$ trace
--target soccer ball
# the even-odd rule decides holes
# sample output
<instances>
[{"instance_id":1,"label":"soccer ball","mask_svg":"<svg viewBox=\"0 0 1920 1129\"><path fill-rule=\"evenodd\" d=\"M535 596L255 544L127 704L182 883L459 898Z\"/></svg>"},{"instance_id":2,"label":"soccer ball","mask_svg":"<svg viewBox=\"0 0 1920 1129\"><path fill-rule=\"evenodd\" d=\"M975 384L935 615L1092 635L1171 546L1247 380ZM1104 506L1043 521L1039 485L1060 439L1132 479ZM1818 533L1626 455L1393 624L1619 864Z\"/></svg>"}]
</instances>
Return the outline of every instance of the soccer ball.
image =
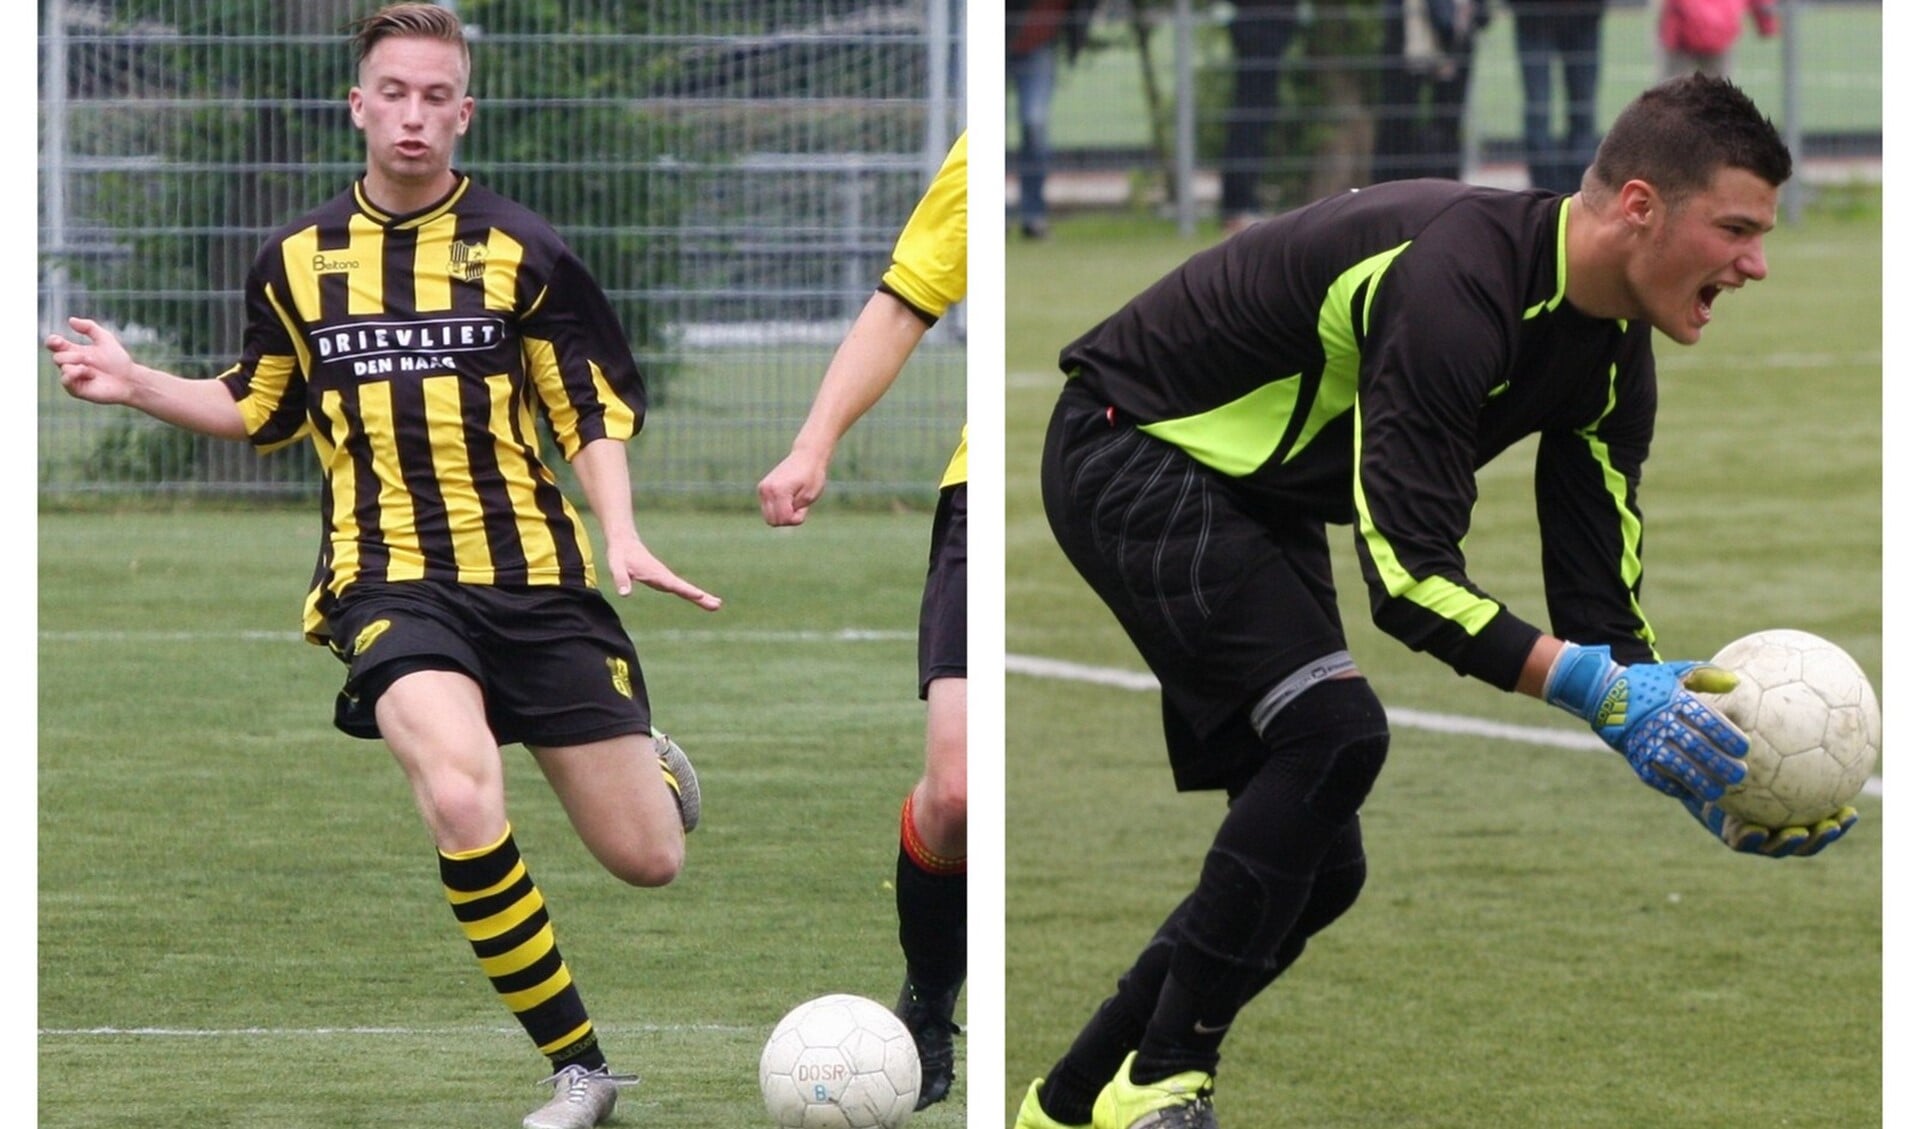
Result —
<instances>
[{"instance_id":1,"label":"soccer ball","mask_svg":"<svg viewBox=\"0 0 1920 1129\"><path fill-rule=\"evenodd\" d=\"M921 1082L920 1059L910 1031L892 1011L876 1001L856 995L834 994L812 999L792 1009L777 1023L763 1049L759 1069L761 1091L768 1112L778 1129L898 1129L914 1110Z\"/></svg>"},{"instance_id":2,"label":"soccer ball","mask_svg":"<svg viewBox=\"0 0 1920 1129\"><path fill-rule=\"evenodd\" d=\"M1772 829L1811 825L1833 814L1857 796L1876 765L1881 743L1881 716L1874 690L1859 665L1840 647L1811 633L1790 629L1773 629L1747 635L1727 645L1710 661L1737 674L1739 682L1729 694L1700 694L1743 730L1750 739L1745 780L1725 792L1718 805L1731 817Z\"/></svg>"}]
</instances>

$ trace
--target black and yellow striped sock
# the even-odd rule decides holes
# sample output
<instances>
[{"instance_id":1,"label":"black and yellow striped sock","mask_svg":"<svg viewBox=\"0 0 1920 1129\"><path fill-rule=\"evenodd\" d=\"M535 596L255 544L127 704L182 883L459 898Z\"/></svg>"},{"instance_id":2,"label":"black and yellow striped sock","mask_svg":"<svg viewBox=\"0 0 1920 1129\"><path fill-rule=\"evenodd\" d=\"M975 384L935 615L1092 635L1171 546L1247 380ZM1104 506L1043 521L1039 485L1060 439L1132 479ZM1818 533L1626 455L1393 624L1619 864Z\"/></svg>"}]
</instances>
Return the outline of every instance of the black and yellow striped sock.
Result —
<instances>
[{"instance_id":1,"label":"black and yellow striped sock","mask_svg":"<svg viewBox=\"0 0 1920 1129\"><path fill-rule=\"evenodd\" d=\"M509 828L493 846L455 853L439 852L443 890L465 935L493 987L555 1069L574 1063L593 1069L606 1064L591 1021L557 945L544 901L522 860Z\"/></svg>"}]
</instances>

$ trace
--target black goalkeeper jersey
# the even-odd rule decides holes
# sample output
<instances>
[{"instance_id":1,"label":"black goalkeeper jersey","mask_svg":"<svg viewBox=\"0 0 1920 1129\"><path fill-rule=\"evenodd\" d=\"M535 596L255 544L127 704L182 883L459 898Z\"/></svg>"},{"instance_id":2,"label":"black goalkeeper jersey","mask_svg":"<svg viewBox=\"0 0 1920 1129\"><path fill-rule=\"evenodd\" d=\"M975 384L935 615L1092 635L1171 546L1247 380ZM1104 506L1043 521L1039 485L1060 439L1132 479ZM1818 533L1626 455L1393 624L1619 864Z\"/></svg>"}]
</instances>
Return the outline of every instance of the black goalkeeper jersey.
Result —
<instances>
[{"instance_id":1,"label":"black goalkeeper jersey","mask_svg":"<svg viewBox=\"0 0 1920 1129\"><path fill-rule=\"evenodd\" d=\"M1538 434L1535 483L1547 598L1553 633L1582 643L1610 643L1620 662L1652 659L1653 635L1638 605L1642 524L1635 495L1653 432L1656 394L1649 326L1586 316L1565 301L1565 197L1428 180L1394 182L1335 196L1261 223L1196 255L1061 352L1060 365L1129 422L1219 472L1258 514L1352 524L1377 623L1416 650L1430 651L1460 671L1510 689L1538 633L1470 580L1462 545L1471 521L1477 469L1523 438Z\"/></svg>"},{"instance_id":2,"label":"black goalkeeper jersey","mask_svg":"<svg viewBox=\"0 0 1920 1129\"><path fill-rule=\"evenodd\" d=\"M631 438L641 427L647 405L644 385L617 316L597 283L546 220L462 176L445 199L415 214L391 215L371 204L358 184L273 235L256 260L247 283L248 326L242 357L222 378L240 406L251 440L263 451L310 437L323 470L323 539L304 623L309 639L325 642L325 617L341 593L356 582L434 579L470 584L594 586L588 532L540 456L540 419L568 460L590 440Z\"/></svg>"}]
</instances>

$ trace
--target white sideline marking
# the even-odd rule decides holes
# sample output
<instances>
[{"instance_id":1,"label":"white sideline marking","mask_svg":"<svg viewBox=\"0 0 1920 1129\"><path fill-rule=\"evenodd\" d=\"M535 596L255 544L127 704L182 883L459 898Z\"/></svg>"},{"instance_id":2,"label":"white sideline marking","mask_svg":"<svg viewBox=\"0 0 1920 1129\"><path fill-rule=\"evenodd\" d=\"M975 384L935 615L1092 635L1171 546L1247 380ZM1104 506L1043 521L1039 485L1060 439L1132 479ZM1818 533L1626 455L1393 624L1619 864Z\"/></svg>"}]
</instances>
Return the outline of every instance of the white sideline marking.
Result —
<instances>
[{"instance_id":1,"label":"white sideline marking","mask_svg":"<svg viewBox=\"0 0 1920 1129\"><path fill-rule=\"evenodd\" d=\"M1554 729L1503 724L1469 717L1409 709L1388 708L1389 721L1408 728L1506 740L1535 745L1582 750L1599 750L1607 747L1591 735ZM1149 673L1120 670L1032 656L1010 654L1005 657L1006 672L1107 686L1134 691L1152 691L1160 688L1156 678ZM1862 794L1883 796L1883 782L1877 774L1867 781Z\"/></svg>"},{"instance_id":2,"label":"white sideline marking","mask_svg":"<svg viewBox=\"0 0 1920 1129\"><path fill-rule=\"evenodd\" d=\"M835 630L754 631L750 630L635 630L641 640L658 640L737 643L812 642L889 642L912 641L918 637L914 631L861 628L843 628ZM38 637L44 642L81 643L230 642L303 642L305 637L299 632L246 630L225 631L133 631L111 630L68 631L41 631Z\"/></svg>"}]
</instances>

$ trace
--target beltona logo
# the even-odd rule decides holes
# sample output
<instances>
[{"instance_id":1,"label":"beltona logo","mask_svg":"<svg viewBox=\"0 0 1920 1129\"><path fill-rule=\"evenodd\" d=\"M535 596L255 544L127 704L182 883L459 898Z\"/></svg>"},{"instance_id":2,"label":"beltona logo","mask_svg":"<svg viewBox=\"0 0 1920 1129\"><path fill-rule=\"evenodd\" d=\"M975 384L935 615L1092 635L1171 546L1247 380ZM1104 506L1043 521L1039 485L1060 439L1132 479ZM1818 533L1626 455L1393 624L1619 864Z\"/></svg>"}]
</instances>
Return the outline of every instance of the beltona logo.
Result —
<instances>
[{"instance_id":1,"label":"beltona logo","mask_svg":"<svg viewBox=\"0 0 1920 1129\"><path fill-rule=\"evenodd\" d=\"M626 661L619 657L608 657L606 663L614 689L629 700L633 697L633 691L630 670Z\"/></svg>"},{"instance_id":2,"label":"beltona logo","mask_svg":"<svg viewBox=\"0 0 1920 1129\"><path fill-rule=\"evenodd\" d=\"M341 272L355 270L360 267L359 259L345 258L331 258L324 254L317 254L313 257L312 264L313 269L316 274Z\"/></svg>"}]
</instances>

